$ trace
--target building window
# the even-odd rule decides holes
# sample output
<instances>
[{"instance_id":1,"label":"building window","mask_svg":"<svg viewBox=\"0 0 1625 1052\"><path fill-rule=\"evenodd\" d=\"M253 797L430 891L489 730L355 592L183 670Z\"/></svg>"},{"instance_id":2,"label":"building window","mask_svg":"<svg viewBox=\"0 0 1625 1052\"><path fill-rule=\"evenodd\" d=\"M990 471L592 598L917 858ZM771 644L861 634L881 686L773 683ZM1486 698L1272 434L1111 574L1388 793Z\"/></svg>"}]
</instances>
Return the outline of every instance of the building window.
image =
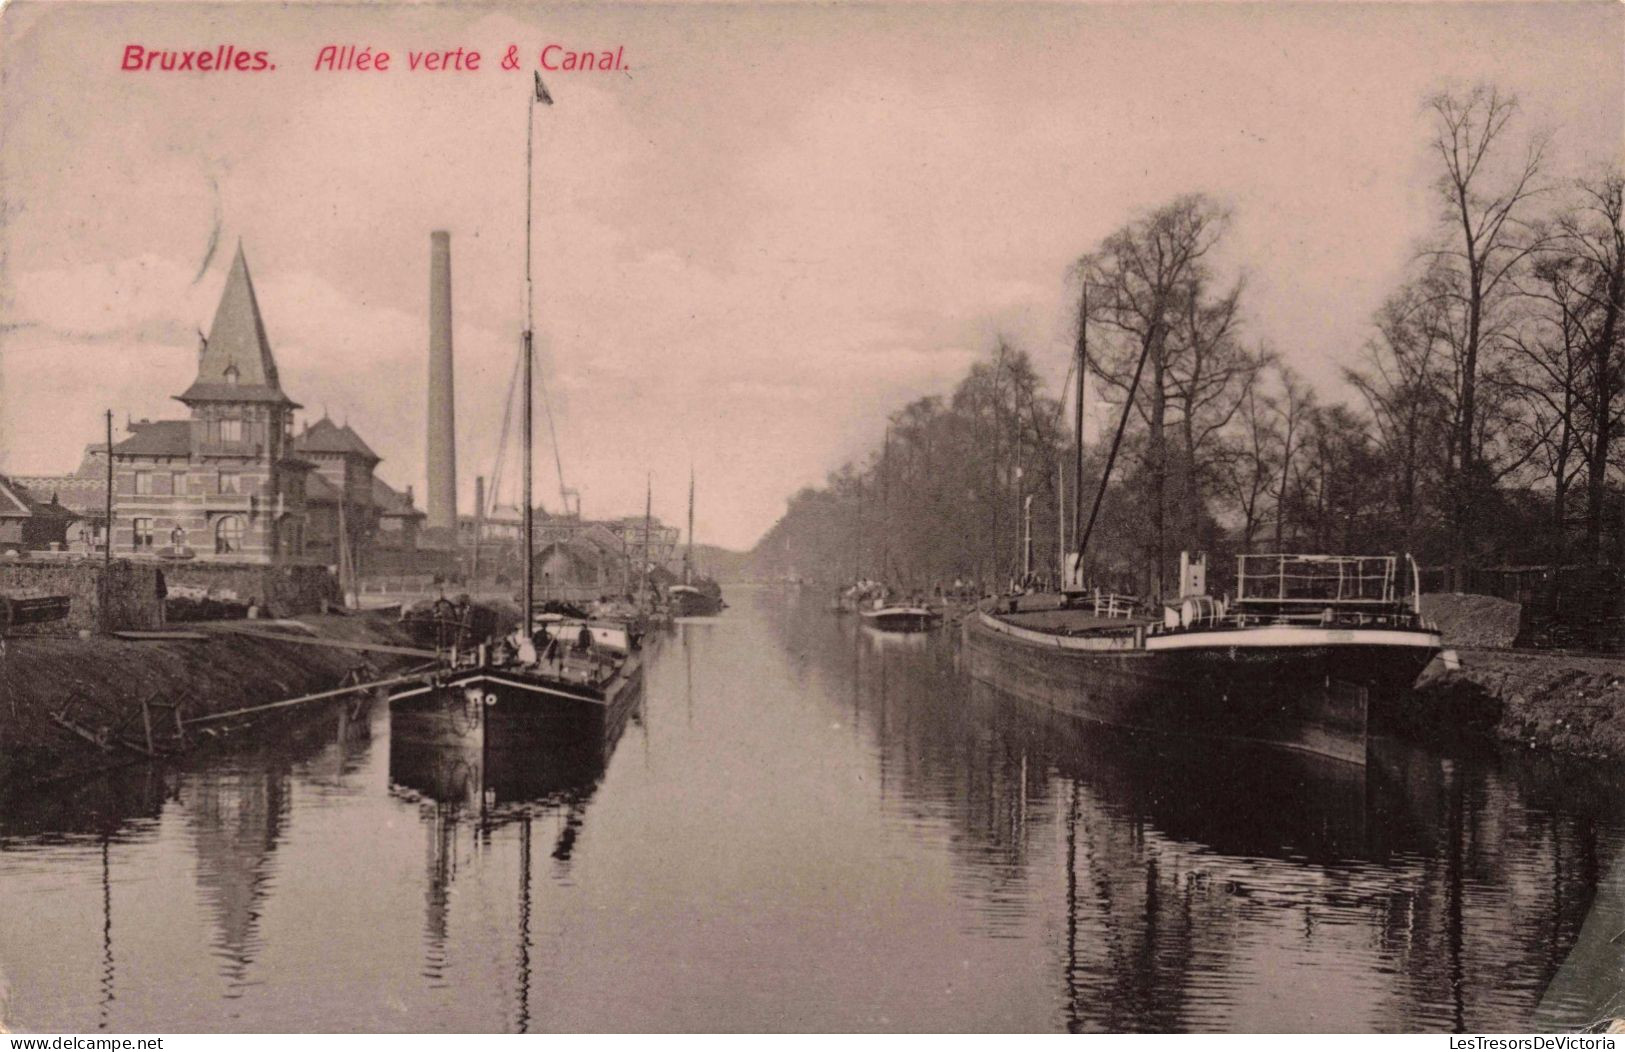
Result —
<instances>
[{"instance_id":1,"label":"building window","mask_svg":"<svg viewBox=\"0 0 1625 1052\"><path fill-rule=\"evenodd\" d=\"M242 548L244 531L244 521L241 516L231 515L218 520L215 530L215 554L230 554L240 552Z\"/></svg>"},{"instance_id":2,"label":"building window","mask_svg":"<svg viewBox=\"0 0 1625 1052\"><path fill-rule=\"evenodd\" d=\"M135 549L151 549L153 545L153 518L138 517L132 520L133 532L133 545Z\"/></svg>"},{"instance_id":3,"label":"building window","mask_svg":"<svg viewBox=\"0 0 1625 1052\"><path fill-rule=\"evenodd\" d=\"M171 473L172 485L172 490L175 495L186 496L188 491L187 473L182 471L176 471Z\"/></svg>"},{"instance_id":4,"label":"building window","mask_svg":"<svg viewBox=\"0 0 1625 1052\"><path fill-rule=\"evenodd\" d=\"M151 495L153 491L153 473L149 471L135 471L134 476L134 492L138 495Z\"/></svg>"},{"instance_id":5,"label":"building window","mask_svg":"<svg viewBox=\"0 0 1625 1052\"><path fill-rule=\"evenodd\" d=\"M239 474L235 472L220 471L219 476L219 493L225 495L240 495L241 487Z\"/></svg>"},{"instance_id":6,"label":"building window","mask_svg":"<svg viewBox=\"0 0 1625 1052\"><path fill-rule=\"evenodd\" d=\"M220 423L220 437L222 442L238 442L242 440L243 431L241 419L222 419Z\"/></svg>"},{"instance_id":7,"label":"building window","mask_svg":"<svg viewBox=\"0 0 1625 1052\"><path fill-rule=\"evenodd\" d=\"M224 373L226 383L234 386L239 383L239 373L235 365L229 365Z\"/></svg>"}]
</instances>

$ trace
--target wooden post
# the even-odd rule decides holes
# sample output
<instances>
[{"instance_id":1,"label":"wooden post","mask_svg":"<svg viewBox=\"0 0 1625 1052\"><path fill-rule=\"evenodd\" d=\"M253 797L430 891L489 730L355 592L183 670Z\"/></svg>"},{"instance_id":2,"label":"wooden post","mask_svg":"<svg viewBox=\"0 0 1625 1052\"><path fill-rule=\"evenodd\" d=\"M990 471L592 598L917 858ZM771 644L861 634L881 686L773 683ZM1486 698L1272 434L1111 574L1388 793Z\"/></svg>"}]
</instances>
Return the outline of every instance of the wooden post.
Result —
<instances>
[{"instance_id":1,"label":"wooden post","mask_svg":"<svg viewBox=\"0 0 1625 1052\"><path fill-rule=\"evenodd\" d=\"M104 567L110 568L112 554L113 532L113 496L114 478L112 449L113 443L112 412L110 408L105 412L106 426L106 440L107 454L104 541Z\"/></svg>"},{"instance_id":2,"label":"wooden post","mask_svg":"<svg viewBox=\"0 0 1625 1052\"><path fill-rule=\"evenodd\" d=\"M146 749L149 755L155 753L151 714L148 699L144 698L141 703L141 709Z\"/></svg>"}]
</instances>

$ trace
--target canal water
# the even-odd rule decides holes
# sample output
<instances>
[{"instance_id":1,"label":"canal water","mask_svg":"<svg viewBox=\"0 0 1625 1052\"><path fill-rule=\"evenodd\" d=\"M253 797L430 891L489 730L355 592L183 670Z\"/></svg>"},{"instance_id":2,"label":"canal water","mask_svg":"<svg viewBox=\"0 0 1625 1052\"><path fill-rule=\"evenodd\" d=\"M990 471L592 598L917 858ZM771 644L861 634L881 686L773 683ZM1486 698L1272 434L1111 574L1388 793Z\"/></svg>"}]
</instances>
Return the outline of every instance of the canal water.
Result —
<instances>
[{"instance_id":1,"label":"canal water","mask_svg":"<svg viewBox=\"0 0 1625 1052\"><path fill-rule=\"evenodd\" d=\"M952 637L882 637L825 611L820 596L738 588L723 617L680 625L652 652L643 699L612 747L572 749L493 769L473 757L391 750L387 713L374 713L370 735L328 736L170 770L137 770L10 804L0 818L0 1018L11 1029L57 1031L1316 1030L1524 1030L1576 942L1625 842L1621 785L1591 768L1376 742L1365 770L1271 753L1156 741L1059 724L963 682Z\"/></svg>"}]
</instances>

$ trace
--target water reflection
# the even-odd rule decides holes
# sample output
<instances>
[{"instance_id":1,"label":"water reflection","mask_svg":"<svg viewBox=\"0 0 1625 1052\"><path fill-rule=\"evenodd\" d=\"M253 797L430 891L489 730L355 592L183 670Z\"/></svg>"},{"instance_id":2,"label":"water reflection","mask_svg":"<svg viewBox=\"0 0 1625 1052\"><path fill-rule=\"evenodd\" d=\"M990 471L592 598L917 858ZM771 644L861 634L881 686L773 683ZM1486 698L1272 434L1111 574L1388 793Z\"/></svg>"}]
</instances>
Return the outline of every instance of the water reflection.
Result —
<instances>
[{"instance_id":1,"label":"water reflection","mask_svg":"<svg viewBox=\"0 0 1625 1052\"><path fill-rule=\"evenodd\" d=\"M785 596L745 593L721 619L679 625L650 656L645 699L603 740L558 742L519 755L448 752L385 741L387 714L375 713L376 748L360 727L165 771L136 768L0 806L0 903L13 1025L38 1029L331 1030L1501 1030L1580 1025L1604 1010L1625 924L1625 827L1620 780L1580 765L1376 743L1365 768L1236 745L1170 742L1056 720L962 677L951 632L906 636L873 633Z\"/></svg>"},{"instance_id":2,"label":"water reflection","mask_svg":"<svg viewBox=\"0 0 1625 1052\"><path fill-rule=\"evenodd\" d=\"M786 646L816 649L825 675L848 679L839 691L878 750L887 806L910 817L945 816L961 831L948 843L989 936L1018 930L1043 897L1034 893L1053 845L1063 871L1064 899L1052 924L1065 935L1057 971L1068 1029L1078 1030L1287 1029L1516 1029L1529 1026L1542 994L1577 940L1607 866L1622 844L1620 778L1573 764L1482 754L1445 755L1395 741L1374 741L1366 768L1257 747L1161 739L1085 725L1045 713L957 675L951 636L939 636L912 646L794 611L777 623Z\"/></svg>"},{"instance_id":3,"label":"water reflection","mask_svg":"<svg viewBox=\"0 0 1625 1052\"><path fill-rule=\"evenodd\" d=\"M215 921L214 945L229 998L239 997L249 981L250 969L261 946L259 926L263 902L276 876L275 855L288 813L288 771L280 767L206 771L189 780L185 789L187 825L191 837L199 897Z\"/></svg>"},{"instance_id":4,"label":"water reflection","mask_svg":"<svg viewBox=\"0 0 1625 1052\"><path fill-rule=\"evenodd\" d=\"M418 801L428 840L423 977L436 988L448 987L448 948L450 941L451 891L459 863L459 831L467 826L476 845L489 851L494 830L504 826L518 826L518 903L514 936L514 1032L527 1033L531 1029L533 862L534 823L542 815L560 815L550 852L557 878L564 880L590 804L629 720L641 725L644 716L641 682L601 727L588 734L567 734L527 741L523 747L493 748L431 744L391 734L389 756L390 791L401 799Z\"/></svg>"}]
</instances>

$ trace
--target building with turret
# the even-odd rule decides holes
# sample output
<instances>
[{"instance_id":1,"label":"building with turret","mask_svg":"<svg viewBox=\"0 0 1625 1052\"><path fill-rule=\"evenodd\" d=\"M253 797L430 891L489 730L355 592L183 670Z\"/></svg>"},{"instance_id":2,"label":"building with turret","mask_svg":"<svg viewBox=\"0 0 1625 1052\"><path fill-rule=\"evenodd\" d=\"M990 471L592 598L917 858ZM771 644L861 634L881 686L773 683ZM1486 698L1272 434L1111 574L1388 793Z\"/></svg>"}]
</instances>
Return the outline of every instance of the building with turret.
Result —
<instances>
[{"instance_id":1,"label":"building with turret","mask_svg":"<svg viewBox=\"0 0 1625 1052\"><path fill-rule=\"evenodd\" d=\"M295 432L294 414L300 407L283 390L243 250L239 244L209 333L200 347L195 381L177 398L191 411L189 419L127 421L128 437L113 442L114 555L229 562L340 564L340 535L347 536L351 564L358 572L411 573L425 558L418 545L426 513L415 506L411 486L399 492L374 474L381 459L355 430L325 416ZM46 509L31 523L36 532L59 501L70 521L65 540L27 545L43 549L53 543L79 555L103 550L108 454L105 442L86 445L77 471L67 475L15 476L11 481L35 494Z\"/></svg>"},{"instance_id":2,"label":"building with turret","mask_svg":"<svg viewBox=\"0 0 1625 1052\"><path fill-rule=\"evenodd\" d=\"M293 412L299 407L282 389L243 250L239 243L212 326L200 350L196 379L178 398L191 412L188 419L133 422L130 436L112 447L116 516L111 544L115 555L167 554L173 557L260 563L304 561L308 478L314 466L295 451L292 434Z\"/></svg>"}]
</instances>

